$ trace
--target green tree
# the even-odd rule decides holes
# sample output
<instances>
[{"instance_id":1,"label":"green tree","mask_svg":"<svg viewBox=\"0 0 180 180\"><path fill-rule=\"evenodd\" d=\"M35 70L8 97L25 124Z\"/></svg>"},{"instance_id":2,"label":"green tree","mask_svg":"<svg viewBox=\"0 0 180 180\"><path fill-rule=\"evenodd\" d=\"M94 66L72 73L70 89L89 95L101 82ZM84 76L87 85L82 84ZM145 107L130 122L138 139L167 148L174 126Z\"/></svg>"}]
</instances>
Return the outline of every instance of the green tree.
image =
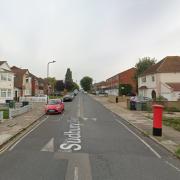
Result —
<instances>
[{"instance_id":1,"label":"green tree","mask_svg":"<svg viewBox=\"0 0 180 180\"><path fill-rule=\"evenodd\" d=\"M87 76L86 76L82 78L80 82L82 88L86 91L87 91L91 90L93 79L91 77Z\"/></svg>"},{"instance_id":2,"label":"green tree","mask_svg":"<svg viewBox=\"0 0 180 180\"><path fill-rule=\"evenodd\" d=\"M132 86L129 84L120 84L119 87L119 95L127 95L131 93L132 91Z\"/></svg>"},{"instance_id":3,"label":"green tree","mask_svg":"<svg viewBox=\"0 0 180 180\"><path fill-rule=\"evenodd\" d=\"M65 88L69 91L71 91L73 89L73 85L72 72L70 69L71 68L68 68L65 76Z\"/></svg>"},{"instance_id":4,"label":"green tree","mask_svg":"<svg viewBox=\"0 0 180 180\"><path fill-rule=\"evenodd\" d=\"M77 83L73 82L73 86L72 90L76 90L75 89L79 90L79 85Z\"/></svg>"},{"instance_id":5,"label":"green tree","mask_svg":"<svg viewBox=\"0 0 180 180\"><path fill-rule=\"evenodd\" d=\"M145 72L145 70L146 70L151 66L156 63L156 59L154 58L146 57L142 57L144 58L139 58L139 62L138 63L137 62L135 66L137 70L136 73L136 80L138 76Z\"/></svg>"},{"instance_id":6,"label":"green tree","mask_svg":"<svg viewBox=\"0 0 180 180\"><path fill-rule=\"evenodd\" d=\"M48 83L51 87L53 95L55 90L56 81L55 77L48 77L47 79L48 81Z\"/></svg>"},{"instance_id":7,"label":"green tree","mask_svg":"<svg viewBox=\"0 0 180 180\"><path fill-rule=\"evenodd\" d=\"M137 62L135 66L136 68L136 72L135 76L137 91L138 89L138 76L139 76L145 72L145 70L146 70L150 67L156 63L156 59L154 58L146 57L142 57L144 58L139 58L139 62L138 63Z\"/></svg>"}]
</instances>

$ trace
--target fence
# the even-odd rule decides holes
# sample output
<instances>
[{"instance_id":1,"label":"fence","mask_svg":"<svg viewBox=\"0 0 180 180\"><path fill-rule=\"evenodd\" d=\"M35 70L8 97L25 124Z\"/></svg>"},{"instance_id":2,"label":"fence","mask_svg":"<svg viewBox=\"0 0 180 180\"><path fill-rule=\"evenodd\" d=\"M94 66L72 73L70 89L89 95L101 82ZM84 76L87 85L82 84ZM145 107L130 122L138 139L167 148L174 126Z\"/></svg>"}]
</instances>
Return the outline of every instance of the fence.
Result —
<instances>
[{"instance_id":1,"label":"fence","mask_svg":"<svg viewBox=\"0 0 180 180\"><path fill-rule=\"evenodd\" d=\"M9 109L9 117L10 119L17 116L29 111L32 109L32 105L28 105L17 109Z\"/></svg>"},{"instance_id":2,"label":"fence","mask_svg":"<svg viewBox=\"0 0 180 180\"><path fill-rule=\"evenodd\" d=\"M47 102L47 97L46 96L44 97L20 97L20 101L23 102L23 101L34 102Z\"/></svg>"}]
</instances>

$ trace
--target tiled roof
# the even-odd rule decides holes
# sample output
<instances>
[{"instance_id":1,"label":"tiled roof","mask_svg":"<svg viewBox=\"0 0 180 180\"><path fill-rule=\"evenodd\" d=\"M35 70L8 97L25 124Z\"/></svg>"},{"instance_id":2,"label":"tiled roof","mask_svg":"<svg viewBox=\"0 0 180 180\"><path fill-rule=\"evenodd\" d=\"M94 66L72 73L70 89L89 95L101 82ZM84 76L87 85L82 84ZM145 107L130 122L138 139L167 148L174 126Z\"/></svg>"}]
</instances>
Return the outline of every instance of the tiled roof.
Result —
<instances>
[{"instance_id":1,"label":"tiled roof","mask_svg":"<svg viewBox=\"0 0 180 180\"><path fill-rule=\"evenodd\" d=\"M141 76L157 73L171 73L180 72L180 56L168 56L166 57L159 62L154 65L153 65L144 72Z\"/></svg>"},{"instance_id":2,"label":"tiled roof","mask_svg":"<svg viewBox=\"0 0 180 180\"><path fill-rule=\"evenodd\" d=\"M15 76L14 81L14 86L17 88L22 88L23 79L23 75L29 70L25 69L22 69L15 66L11 67L11 69Z\"/></svg>"},{"instance_id":3,"label":"tiled roof","mask_svg":"<svg viewBox=\"0 0 180 180\"><path fill-rule=\"evenodd\" d=\"M173 89L173 91L180 91L180 83L165 83Z\"/></svg>"},{"instance_id":4,"label":"tiled roof","mask_svg":"<svg viewBox=\"0 0 180 180\"><path fill-rule=\"evenodd\" d=\"M4 64L6 61L0 61L0 65Z\"/></svg>"}]
</instances>

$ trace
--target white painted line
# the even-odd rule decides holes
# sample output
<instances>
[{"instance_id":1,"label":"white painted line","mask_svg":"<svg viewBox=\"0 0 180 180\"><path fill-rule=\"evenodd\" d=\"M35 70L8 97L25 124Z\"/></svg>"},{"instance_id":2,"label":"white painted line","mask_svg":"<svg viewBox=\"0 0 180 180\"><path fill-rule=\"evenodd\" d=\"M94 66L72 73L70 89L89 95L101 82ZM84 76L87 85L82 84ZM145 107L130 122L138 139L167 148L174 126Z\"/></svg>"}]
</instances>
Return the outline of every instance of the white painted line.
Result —
<instances>
[{"instance_id":1,"label":"white painted line","mask_svg":"<svg viewBox=\"0 0 180 180\"><path fill-rule=\"evenodd\" d=\"M92 118L93 121L97 121L97 118Z\"/></svg>"},{"instance_id":2,"label":"white painted line","mask_svg":"<svg viewBox=\"0 0 180 180\"><path fill-rule=\"evenodd\" d=\"M130 132L135 136L145 145L160 159L161 159L161 156L158 154L160 153L158 153L147 143L140 137L130 129L124 124L118 120L116 119L114 120L122 125Z\"/></svg>"},{"instance_id":3,"label":"white painted line","mask_svg":"<svg viewBox=\"0 0 180 180\"><path fill-rule=\"evenodd\" d=\"M78 167L75 167L74 170L74 180L78 180Z\"/></svg>"},{"instance_id":4,"label":"white painted line","mask_svg":"<svg viewBox=\"0 0 180 180\"><path fill-rule=\"evenodd\" d=\"M180 169L174 165L167 161L165 161L168 165L175 169L179 172L180 172Z\"/></svg>"},{"instance_id":5,"label":"white painted line","mask_svg":"<svg viewBox=\"0 0 180 180\"><path fill-rule=\"evenodd\" d=\"M24 135L15 143L8 149L8 151L12 151L18 143L22 140L27 136L39 126L48 119L49 116L48 116L44 119L32 129L27 133Z\"/></svg>"},{"instance_id":6,"label":"white painted line","mask_svg":"<svg viewBox=\"0 0 180 180\"><path fill-rule=\"evenodd\" d=\"M78 110L77 116L80 117L81 116L80 107L80 97L79 97Z\"/></svg>"},{"instance_id":7,"label":"white painted line","mask_svg":"<svg viewBox=\"0 0 180 180\"><path fill-rule=\"evenodd\" d=\"M41 150L41 151L50 152L54 152L54 138L51 138L49 142L48 140L48 142Z\"/></svg>"}]
</instances>

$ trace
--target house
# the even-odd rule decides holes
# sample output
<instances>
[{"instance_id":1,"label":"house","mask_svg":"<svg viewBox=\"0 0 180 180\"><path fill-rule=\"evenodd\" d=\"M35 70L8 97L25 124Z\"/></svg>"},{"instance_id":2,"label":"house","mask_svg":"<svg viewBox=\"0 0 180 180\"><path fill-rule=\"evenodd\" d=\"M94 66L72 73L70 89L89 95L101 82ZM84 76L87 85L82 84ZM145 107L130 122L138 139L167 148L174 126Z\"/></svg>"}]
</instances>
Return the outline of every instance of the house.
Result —
<instances>
[{"instance_id":1,"label":"house","mask_svg":"<svg viewBox=\"0 0 180 180\"><path fill-rule=\"evenodd\" d=\"M6 61L0 61L0 103L5 103L7 99L8 100L13 100L14 84L14 76L13 72L12 72L10 67Z\"/></svg>"},{"instance_id":2,"label":"house","mask_svg":"<svg viewBox=\"0 0 180 180\"><path fill-rule=\"evenodd\" d=\"M39 81L38 77L37 77L31 73L30 74L31 79L32 87L31 85L32 89L32 96L38 96L40 94L39 89Z\"/></svg>"},{"instance_id":3,"label":"house","mask_svg":"<svg viewBox=\"0 0 180 180\"><path fill-rule=\"evenodd\" d=\"M111 95L115 95L118 96L119 94L119 85L130 85L132 88L132 92L135 93L136 91L136 82L135 80L136 68L132 67L134 68L131 68L127 70L117 74L114 76L106 80L106 90L107 88L106 92Z\"/></svg>"},{"instance_id":4,"label":"house","mask_svg":"<svg viewBox=\"0 0 180 180\"><path fill-rule=\"evenodd\" d=\"M155 99L160 96L164 97L165 98L170 101L177 101L180 97L180 56L168 56L163 59L154 65L153 65L145 71L142 75L138 77L138 86L139 94L140 96L144 96Z\"/></svg>"},{"instance_id":5,"label":"house","mask_svg":"<svg viewBox=\"0 0 180 180\"><path fill-rule=\"evenodd\" d=\"M43 95L47 94L48 85L46 81L47 80L41 79L43 78L38 78L39 91L39 95Z\"/></svg>"},{"instance_id":6,"label":"house","mask_svg":"<svg viewBox=\"0 0 180 180\"><path fill-rule=\"evenodd\" d=\"M94 89L96 92L96 93L100 93L105 92L106 88L106 82L105 81L101 81L101 82L96 83L93 85Z\"/></svg>"},{"instance_id":7,"label":"house","mask_svg":"<svg viewBox=\"0 0 180 180\"><path fill-rule=\"evenodd\" d=\"M11 67L11 69L15 76L14 81L15 93L15 97L16 101L20 96L31 96L32 94L32 80L30 75L30 71L29 73L28 69L22 69L15 66Z\"/></svg>"}]
</instances>

